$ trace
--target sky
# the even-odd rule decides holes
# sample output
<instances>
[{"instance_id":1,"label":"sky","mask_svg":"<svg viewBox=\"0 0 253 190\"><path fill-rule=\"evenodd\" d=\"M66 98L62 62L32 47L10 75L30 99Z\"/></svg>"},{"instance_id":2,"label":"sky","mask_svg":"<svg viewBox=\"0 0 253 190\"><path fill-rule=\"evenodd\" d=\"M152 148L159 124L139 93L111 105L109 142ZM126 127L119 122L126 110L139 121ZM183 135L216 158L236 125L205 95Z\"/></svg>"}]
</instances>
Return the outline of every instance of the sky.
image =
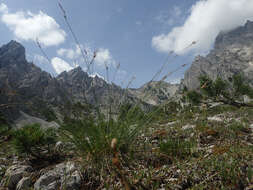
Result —
<instances>
[{"instance_id":1,"label":"sky","mask_svg":"<svg viewBox=\"0 0 253 190\"><path fill-rule=\"evenodd\" d=\"M64 71L68 71L76 67L80 66L91 75L99 75L109 82L113 82L124 87L138 87L151 80L158 80L162 79L172 83L180 82L183 77L185 70L189 68L196 55L205 55L211 50L216 37L220 31L228 31L245 24L247 20L253 20L253 0L137 0L31 0L0 0L0 42L1 46L12 40L20 42L26 49L26 56L29 61L55 76ZM78 42L77 44L64 18L64 12ZM96 55L92 65L89 69L83 58L90 63L92 59ZM59 1L63 9L59 5Z\"/></svg>"}]
</instances>

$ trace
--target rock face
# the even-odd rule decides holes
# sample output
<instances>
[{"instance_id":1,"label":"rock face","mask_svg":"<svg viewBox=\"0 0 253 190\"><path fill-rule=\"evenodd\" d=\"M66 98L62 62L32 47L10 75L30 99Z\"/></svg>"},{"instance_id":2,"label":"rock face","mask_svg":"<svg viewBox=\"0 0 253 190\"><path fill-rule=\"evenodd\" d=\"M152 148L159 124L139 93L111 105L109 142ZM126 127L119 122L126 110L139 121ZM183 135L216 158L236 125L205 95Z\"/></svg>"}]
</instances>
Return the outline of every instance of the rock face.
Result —
<instances>
[{"instance_id":1,"label":"rock face","mask_svg":"<svg viewBox=\"0 0 253 190\"><path fill-rule=\"evenodd\" d=\"M51 125L55 126L55 123L47 123L57 119L62 120L65 115L71 115L70 110L75 104L79 103L87 105L87 104L100 107L102 111L107 109L110 104L112 112L119 107L118 105L124 101L133 102L137 102L138 98L130 93L126 90L114 84L109 84L103 79L97 76L90 76L79 67L68 72L64 72L55 78L48 73L43 71L32 63L27 62L25 56L25 50L23 46L17 42L13 41L5 45L0 48L0 116L3 115L11 123L15 123L19 128L20 125L29 124L32 122L38 122L46 127Z\"/></svg>"},{"instance_id":2,"label":"rock face","mask_svg":"<svg viewBox=\"0 0 253 190\"><path fill-rule=\"evenodd\" d=\"M199 87L199 82L198 78L202 75L208 75L211 79L215 80L217 77L221 77L223 79L230 80L233 75L239 73L243 72L243 73L251 84L253 85L253 22L248 21L245 25L228 32L221 32L217 37L215 42L214 49L205 57L201 56L197 56L193 62L189 70L186 71L183 83L189 90L196 89Z\"/></svg>"},{"instance_id":3,"label":"rock face","mask_svg":"<svg viewBox=\"0 0 253 190\"><path fill-rule=\"evenodd\" d=\"M57 80L62 88L67 90L66 91L71 95L74 102L88 103L94 105L98 105L103 104L108 101L109 96L113 96L113 102L120 101L120 100L122 96L125 92L125 90L120 88L120 87L113 84L109 84L103 79L97 76L90 76L79 67L76 68L68 72L64 72L60 74L57 78Z\"/></svg>"},{"instance_id":4,"label":"rock face","mask_svg":"<svg viewBox=\"0 0 253 190\"><path fill-rule=\"evenodd\" d=\"M0 104L4 105L7 104L9 105L5 107L1 107L0 112L8 119L12 121L16 119L20 116L20 110L33 116L37 116L44 119L47 119L43 113L48 112L53 106L57 106L62 105L62 102L68 101L68 97L66 93L60 88L59 84L55 78L53 78L47 73L43 71L32 63L27 62L25 58L25 50L23 46L15 41L11 41L11 42L4 46L0 48L0 96Z\"/></svg>"}]
</instances>

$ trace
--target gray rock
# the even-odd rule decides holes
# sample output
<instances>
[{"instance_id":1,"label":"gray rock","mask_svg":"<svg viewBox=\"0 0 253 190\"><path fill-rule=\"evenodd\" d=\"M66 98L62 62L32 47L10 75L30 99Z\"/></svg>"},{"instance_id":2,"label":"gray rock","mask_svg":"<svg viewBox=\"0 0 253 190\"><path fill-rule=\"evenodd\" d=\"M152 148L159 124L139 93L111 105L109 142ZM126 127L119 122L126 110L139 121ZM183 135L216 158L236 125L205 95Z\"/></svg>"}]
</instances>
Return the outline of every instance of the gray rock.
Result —
<instances>
[{"instance_id":1,"label":"gray rock","mask_svg":"<svg viewBox=\"0 0 253 190\"><path fill-rule=\"evenodd\" d=\"M193 129L197 126L196 125L192 125L188 124L182 127L183 130L191 129Z\"/></svg>"},{"instance_id":2,"label":"gray rock","mask_svg":"<svg viewBox=\"0 0 253 190\"><path fill-rule=\"evenodd\" d=\"M210 121L222 122L225 120L219 116L214 116L212 117L211 117L206 118Z\"/></svg>"},{"instance_id":3,"label":"gray rock","mask_svg":"<svg viewBox=\"0 0 253 190\"><path fill-rule=\"evenodd\" d=\"M210 107L208 108L213 108L218 106L223 105L223 103L215 102L214 103L210 103Z\"/></svg>"},{"instance_id":4,"label":"gray rock","mask_svg":"<svg viewBox=\"0 0 253 190\"><path fill-rule=\"evenodd\" d=\"M252 131L253 131L253 124L252 124L249 126Z\"/></svg>"},{"instance_id":5,"label":"gray rock","mask_svg":"<svg viewBox=\"0 0 253 190\"><path fill-rule=\"evenodd\" d=\"M59 141L55 144L54 151L60 153L62 152L64 147L63 142Z\"/></svg>"},{"instance_id":6,"label":"gray rock","mask_svg":"<svg viewBox=\"0 0 253 190\"><path fill-rule=\"evenodd\" d=\"M15 188L18 183L23 177L24 175L29 173L33 171L32 167L31 166L21 165L13 165L6 170L5 174L4 179L1 185L5 185L6 186L10 189L15 189Z\"/></svg>"},{"instance_id":7,"label":"gray rock","mask_svg":"<svg viewBox=\"0 0 253 190\"><path fill-rule=\"evenodd\" d=\"M251 103L253 101L249 96L245 95L243 97L243 102L246 104Z\"/></svg>"},{"instance_id":8,"label":"gray rock","mask_svg":"<svg viewBox=\"0 0 253 190\"><path fill-rule=\"evenodd\" d=\"M16 189L17 190L27 190L31 187L32 183L30 178L28 177L23 177L18 183Z\"/></svg>"},{"instance_id":9,"label":"gray rock","mask_svg":"<svg viewBox=\"0 0 253 190\"><path fill-rule=\"evenodd\" d=\"M183 84L185 86L190 90L194 90L198 88L200 84L198 78L202 75L206 75L214 81L217 77L230 81L233 75L242 72L245 76L250 84L253 86L253 26L253 22L248 21L246 25L235 29L231 31L227 32L222 32L217 36L214 49L205 57L201 56L197 56L193 62L191 66L185 73Z\"/></svg>"},{"instance_id":10,"label":"gray rock","mask_svg":"<svg viewBox=\"0 0 253 190\"><path fill-rule=\"evenodd\" d=\"M49 190L57 189L60 185L61 182L60 181L61 177L59 173L58 175L57 172L53 170L43 175L35 182L34 187L35 190L47 190L51 189Z\"/></svg>"},{"instance_id":11,"label":"gray rock","mask_svg":"<svg viewBox=\"0 0 253 190\"><path fill-rule=\"evenodd\" d=\"M81 183L81 176L79 172L80 171L75 170L77 171L74 171L71 175L66 177L64 180L64 182L63 182L61 187L67 187L65 188L69 190L74 189L80 189Z\"/></svg>"},{"instance_id":12,"label":"gray rock","mask_svg":"<svg viewBox=\"0 0 253 190\"><path fill-rule=\"evenodd\" d=\"M32 116L29 115L21 111L20 112L20 116L16 121L15 119L14 124L17 128L21 128L26 125L30 125L35 123L40 124L41 127L45 129L51 128L55 128L58 129L60 127L59 124L53 121L52 122L48 122L42 119Z\"/></svg>"},{"instance_id":13,"label":"gray rock","mask_svg":"<svg viewBox=\"0 0 253 190\"><path fill-rule=\"evenodd\" d=\"M81 176L78 170L78 167L76 167L75 163L71 162L66 162L68 163L62 163L57 165L54 169L49 171L45 174L43 175L35 182L34 187L35 190L50 190L63 189L72 190L70 189L76 190L80 189L81 183Z\"/></svg>"},{"instance_id":14,"label":"gray rock","mask_svg":"<svg viewBox=\"0 0 253 190\"><path fill-rule=\"evenodd\" d=\"M174 122L170 122L166 124L164 125L166 126L171 126L179 122L177 121L172 121Z\"/></svg>"}]
</instances>

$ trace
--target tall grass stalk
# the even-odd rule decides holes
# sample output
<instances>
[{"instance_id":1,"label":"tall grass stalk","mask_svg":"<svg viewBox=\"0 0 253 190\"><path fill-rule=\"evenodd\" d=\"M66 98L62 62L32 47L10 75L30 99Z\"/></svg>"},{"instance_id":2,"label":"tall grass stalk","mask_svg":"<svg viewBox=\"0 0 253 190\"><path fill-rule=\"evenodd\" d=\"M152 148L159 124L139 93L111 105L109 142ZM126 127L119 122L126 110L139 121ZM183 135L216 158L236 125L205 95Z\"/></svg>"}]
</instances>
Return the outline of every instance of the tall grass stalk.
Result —
<instances>
[{"instance_id":1,"label":"tall grass stalk","mask_svg":"<svg viewBox=\"0 0 253 190\"><path fill-rule=\"evenodd\" d=\"M65 22L70 31L75 42L79 49L80 49L83 60L86 65L88 73L90 72L90 65L88 59L88 52L84 49L82 47L73 29L72 28L72 27L68 20L67 14L65 10L60 2L58 2L59 7L61 10L62 11Z\"/></svg>"}]
</instances>

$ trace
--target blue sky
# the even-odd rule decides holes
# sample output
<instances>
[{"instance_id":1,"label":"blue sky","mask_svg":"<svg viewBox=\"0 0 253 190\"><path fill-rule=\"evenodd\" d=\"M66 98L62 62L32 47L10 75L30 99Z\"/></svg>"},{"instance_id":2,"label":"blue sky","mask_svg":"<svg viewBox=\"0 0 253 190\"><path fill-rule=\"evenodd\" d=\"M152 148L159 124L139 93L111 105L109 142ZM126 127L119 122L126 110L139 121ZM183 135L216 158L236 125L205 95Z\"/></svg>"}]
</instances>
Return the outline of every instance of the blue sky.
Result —
<instances>
[{"instance_id":1,"label":"blue sky","mask_svg":"<svg viewBox=\"0 0 253 190\"><path fill-rule=\"evenodd\" d=\"M247 0L170 0L74 0L60 0L67 14L70 23L83 48L87 51L90 57L96 49L97 55L93 72L97 72L102 76L106 76L104 63L109 64L109 80L112 80L119 62L120 67L115 78L116 83L125 86L132 76L137 76L131 87L138 87L149 81L165 62L166 57L172 51L180 56L175 57L169 56L169 63L163 72L160 78L167 73L181 68L175 73L169 76L166 80L171 82L178 81L182 78L184 72L190 65L195 55L200 54L204 54L209 51L213 44L216 35L222 30L229 30L245 23L247 19L252 19L253 15L252 11L253 5L251 0L250 4ZM15 39L23 44L27 50L27 59L32 61L43 69L49 71L55 75L64 70L68 70L78 65L85 66L82 62L82 58L79 49L75 44L72 36L67 27L60 9L57 0L0 0L0 34L1 32L0 42L1 46L13 39ZM39 40L42 47L50 59L50 63L43 57L35 42L35 38ZM196 46L189 46L193 41L196 42ZM227 12L227 17L223 15L225 9ZM186 63L187 67L180 67ZM243 9L244 14L241 13Z\"/></svg>"}]
</instances>

